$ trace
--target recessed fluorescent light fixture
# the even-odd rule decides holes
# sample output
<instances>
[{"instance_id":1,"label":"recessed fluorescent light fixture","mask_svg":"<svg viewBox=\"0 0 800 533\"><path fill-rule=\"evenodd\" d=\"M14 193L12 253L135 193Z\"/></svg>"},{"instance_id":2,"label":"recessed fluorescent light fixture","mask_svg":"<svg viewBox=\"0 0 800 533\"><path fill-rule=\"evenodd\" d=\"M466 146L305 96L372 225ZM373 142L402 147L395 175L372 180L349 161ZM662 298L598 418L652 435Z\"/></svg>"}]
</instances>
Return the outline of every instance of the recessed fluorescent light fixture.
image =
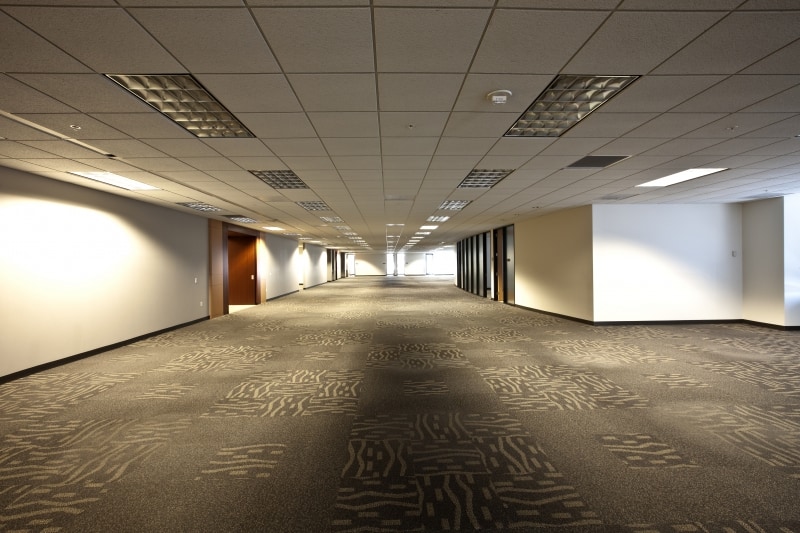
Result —
<instances>
[{"instance_id":1,"label":"recessed fluorescent light fixture","mask_svg":"<svg viewBox=\"0 0 800 533\"><path fill-rule=\"evenodd\" d=\"M424 225L419 228L422 230L434 230L438 228L438 225Z\"/></svg>"},{"instance_id":2,"label":"recessed fluorescent light fixture","mask_svg":"<svg viewBox=\"0 0 800 533\"><path fill-rule=\"evenodd\" d=\"M248 171L274 189L309 189L308 185L303 182L296 173L290 170L252 170Z\"/></svg>"},{"instance_id":3,"label":"recessed fluorescent light fixture","mask_svg":"<svg viewBox=\"0 0 800 533\"><path fill-rule=\"evenodd\" d=\"M557 137L561 135L638 78L638 76L559 75L551 83L533 102L523 114L503 136L543 137Z\"/></svg>"},{"instance_id":4,"label":"recessed fluorescent light fixture","mask_svg":"<svg viewBox=\"0 0 800 533\"><path fill-rule=\"evenodd\" d=\"M273 226L265 226L261 229L264 229L270 231L284 231L284 229L279 227Z\"/></svg>"},{"instance_id":5,"label":"recessed fluorescent light fixture","mask_svg":"<svg viewBox=\"0 0 800 533\"><path fill-rule=\"evenodd\" d=\"M146 184L108 172L98 172L69 172L72 174L128 190L136 191L139 190L157 190L159 188Z\"/></svg>"},{"instance_id":6,"label":"recessed fluorescent light fixture","mask_svg":"<svg viewBox=\"0 0 800 533\"><path fill-rule=\"evenodd\" d=\"M256 220L246 216L242 215L225 215L225 218L227 218L234 221L242 223L253 223L257 222Z\"/></svg>"},{"instance_id":7,"label":"recessed fluorescent light fixture","mask_svg":"<svg viewBox=\"0 0 800 533\"><path fill-rule=\"evenodd\" d=\"M460 211L470 203L470 201L464 200L447 200L440 205L439 209L445 210L449 210Z\"/></svg>"},{"instance_id":8,"label":"recessed fluorescent light fixture","mask_svg":"<svg viewBox=\"0 0 800 533\"><path fill-rule=\"evenodd\" d=\"M447 216L429 216L427 219L428 222L446 222L451 217Z\"/></svg>"},{"instance_id":9,"label":"recessed fluorescent light fixture","mask_svg":"<svg viewBox=\"0 0 800 533\"><path fill-rule=\"evenodd\" d=\"M728 168L699 168L695 169L689 169L638 185L636 187L663 187L690 180L726 170Z\"/></svg>"},{"instance_id":10,"label":"recessed fluorescent light fixture","mask_svg":"<svg viewBox=\"0 0 800 533\"><path fill-rule=\"evenodd\" d=\"M513 169L473 169L462 181L456 188L490 188L492 187L509 174L515 170Z\"/></svg>"},{"instance_id":11,"label":"recessed fluorescent light fixture","mask_svg":"<svg viewBox=\"0 0 800 533\"><path fill-rule=\"evenodd\" d=\"M218 101L192 76L187 74L165 75L140 75L106 74L107 77L197 137L229 138L254 137L252 133L229 111Z\"/></svg>"},{"instance_id":12,"label":"recessed fluorescent light fixture","mask_svg":"<svg viewBox=\"0 0 800 533\"><path fill-rule=\"evenodd\" d=\"M327 211L331 210L329 206L325 202L319 201L301 201L296 203L308 211Z\"/></svg>"},{"instance_id":13,"label":"recessed fluorescent light fixture","mask_svg":"<svg viewBox=\"0 0 800 533\"><path fill-rule=\"evenodd\" d=\"M319 217L323 222L332 223L340 223L344 221L339 217L337 216L332 217L324 216L326 217Z\"/></svg>"},{"instance_id":14,"label":"recessed fluorescent light fixture","mask_svg":"<svg viewBox=\"0 0 800 533\"><path fill-rule=\"evenodd\" d=\"M185 207L204 212L213 212L222 211L222 209L212 205L201 202L184 202L176 204Z\"/></svg>"}]
</instances>

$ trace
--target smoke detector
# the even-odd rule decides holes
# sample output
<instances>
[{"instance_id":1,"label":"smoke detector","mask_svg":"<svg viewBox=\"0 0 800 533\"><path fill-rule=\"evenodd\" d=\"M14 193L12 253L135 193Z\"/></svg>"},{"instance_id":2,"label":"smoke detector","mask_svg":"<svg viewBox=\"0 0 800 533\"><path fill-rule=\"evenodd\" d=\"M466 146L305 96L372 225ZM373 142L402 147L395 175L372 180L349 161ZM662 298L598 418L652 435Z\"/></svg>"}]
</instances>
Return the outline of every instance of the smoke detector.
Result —
<instances>
[{"instance_id":1,"label":"smoke detector","mask_svg":"<svg viewBox=\"0 0 800 533\"><path fill-rule=\"evenodd\" d=\"M494 105L502 105L506 103L508 99L513 93L509 90L500 89L502 90L495 90L490 92L486 94L486 99L491 101Z\"/></svg>"}]
</instances>

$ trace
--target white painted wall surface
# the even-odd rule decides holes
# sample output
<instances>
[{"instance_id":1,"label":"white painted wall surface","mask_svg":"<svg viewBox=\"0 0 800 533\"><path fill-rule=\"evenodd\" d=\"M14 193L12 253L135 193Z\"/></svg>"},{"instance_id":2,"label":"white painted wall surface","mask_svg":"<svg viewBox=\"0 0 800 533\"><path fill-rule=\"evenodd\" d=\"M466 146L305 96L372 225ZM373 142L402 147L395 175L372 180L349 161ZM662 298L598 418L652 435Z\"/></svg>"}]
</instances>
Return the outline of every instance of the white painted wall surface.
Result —
<instances>
[{"instance_id":1,"label":"white painted wall surface","mask_svg":"<svg viewBox=\"0 0 800 533\"><path fill-rule=\"evenodd\" d=\"M208 316L208 223L206 219L99 191L0 167L0 264L0 375L5 375L113 344Z\"/></svg>"},{"instance_id":2,"label":"white painted wall surface","mask_svg":"<svg viewBox=\"0 0 800 533\"><path fill-rule=\"evenodd\" d=\"M428 273L434 275L455 275L457 266L457 259L454 245L448 248L434 251L433 256L428 265L429 271Z\"/></svg>"},{"instance_id":3,"label":"white painted wall surface","mask_svg":"<svg viewBox=\"0 0 800 533\"><path fill-rule=\"evenodd\" d=\"M323 247L311 244L306 244L303 255L304 261L304 288L308 288L328 282L327 281L327 257L325 248Z\"/></svg>"},{"instance_id":4,"label":"white painted wall surface","mask_svg":"<svg viewBox=\"0 0 800 533\"><path fill-rule=\"evenodd\" d=\"M743 203L743 313L742 318L758 322L779 325L783 325L785 320L784 293L784 281L783 202L780 198Z\"/></svg>"},{"instance_id":5,"label":"white painted wall surface","mask_svg":"<svg viewBox=\"0 0 800 533\"><path fill-rule=\"evenodd\" d=\"M587 320L593 320L592 291L592 207L582 207L557 212L514 224L515 242L515 303L521 306Z\"/></svg>"},{"instance_id":6,"label":"white painted wall surface","mask_svg":"<svg viewBox=\"0 0 800 533\"><path fill-rule=\"evenodd\" d=\"M800 326L800 195L791 195L783 198L784 204L784 286L785 326Z\"/></svg>"},{"instance_id":7,"label":"white painted wall surface","mask_svg":"<svg viewBox=\"0 0 800 533\"><path fill-rule=\"evenodd\" d=\"M403 253L405 263L404 264L404 274L408 276L422 276L426 275L427 264L426 253ZM401 256L398 253L398 258Z\"/></svg>"},{"instance_id":8,"label":"white painted wall surface","mask_svg":"<svg viewBox=\"0 0 800 533\"><path fill-rule=\"evenodd\" d=\"M269 234L265 237L266 243L266 294L268 300L300 290L302 281L302 265L297 241L290 239Z\"/></svg>"},{"instance_id":9,"label":"white painted wall surface","mask_svg":"<svg viewBox=\"0 0 800 533\"><path fill-rule=\"evenodd\" d=\"M742 308L742 210L740 205L597 205L593 206L594 320L598 322L637 321L719 320L741 318Z\"/></svg>"},{"instance_id":10,"label":"white painted wall surface","mask_svg":"<svg viewBox=\"0 0 800 533\"><path fill-rule=\"evenodd\" d=\"M386 268L387 258L385 253L355 253L355 276L386 276L387 272Z\"/></svg>"}]
</instances>

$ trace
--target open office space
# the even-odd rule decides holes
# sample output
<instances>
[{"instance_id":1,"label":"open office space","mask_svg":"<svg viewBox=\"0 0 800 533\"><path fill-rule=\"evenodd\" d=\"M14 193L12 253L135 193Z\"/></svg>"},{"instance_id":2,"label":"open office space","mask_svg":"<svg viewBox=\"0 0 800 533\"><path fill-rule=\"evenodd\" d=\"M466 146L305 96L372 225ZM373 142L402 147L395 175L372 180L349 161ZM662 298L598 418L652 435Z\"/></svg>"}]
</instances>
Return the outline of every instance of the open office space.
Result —
<instances>
[{"instance_id":1,"label":"open office space","mask_svg":"<svg viewBox=\"0 0 800 533\"><path fill-rule=\"evenodd\" d=\"M49 531L437 531L442 530L714 531L800 531L800 206L800 6L793 0L658 1L440 0L195 1L101 0L62 2L0 0L0 499L0 530Z\"/></svg>"}]
</instances>

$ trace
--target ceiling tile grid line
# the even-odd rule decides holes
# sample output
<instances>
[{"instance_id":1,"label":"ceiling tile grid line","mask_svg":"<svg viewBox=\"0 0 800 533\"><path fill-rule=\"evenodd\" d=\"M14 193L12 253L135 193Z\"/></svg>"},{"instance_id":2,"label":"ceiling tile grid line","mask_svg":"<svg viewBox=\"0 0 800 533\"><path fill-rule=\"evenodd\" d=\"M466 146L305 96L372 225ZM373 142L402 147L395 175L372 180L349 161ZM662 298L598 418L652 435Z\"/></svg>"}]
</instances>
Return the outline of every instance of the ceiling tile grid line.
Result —
<instances>
[{"instance_id":1,"label":"ceiling tile grid line","mask_svg":"<svg viewBox=\"0 0 800 533\"><path fill-rule=\"evenodd\" d=\"M308 6L228 2L213 6L175 6L172 2L120 0L114 5L52 6L0 0L0 75L0 164L186 211L177 201L219 203L224 211L196 213L213 219L240 214L257 222L241 224L260 230L266 225L345 249L353 245L335 225L347 225L371 249L423 250L446 239L452 241L527 217L592 203L743 202L765 195L800 193L797 158L800 150L800 5L742 2L730 7L663 3L606 2L584 9L501 0L484 4L434 1L423 7L391 1L318 2ZM104 78L106 74L189 74L252 133L252 139L199 138ZM508 138L507 130L558 75L638 75L639 78L556 138ZM635 190L636 185L691 167L725 166L730 171L657 190ZM162 190L131 192L78 177L72 172L112 171ZM468 202L411 248L406 241L450 199ZM308 189L274 189L248 171L293 171ZM626 159L601 169L563 170L586 156L618 156ZM331 209L323 216L344 221L333 225L296 205L302 201L323 201ZM402 230L387 244L387 223L405 223ZM561 111L550 110L544 120L559 120ZM179 120L193 120L191 103ZM505 103L493 103L491 95L505 96Z\"/></svg>"}]
</instances>

